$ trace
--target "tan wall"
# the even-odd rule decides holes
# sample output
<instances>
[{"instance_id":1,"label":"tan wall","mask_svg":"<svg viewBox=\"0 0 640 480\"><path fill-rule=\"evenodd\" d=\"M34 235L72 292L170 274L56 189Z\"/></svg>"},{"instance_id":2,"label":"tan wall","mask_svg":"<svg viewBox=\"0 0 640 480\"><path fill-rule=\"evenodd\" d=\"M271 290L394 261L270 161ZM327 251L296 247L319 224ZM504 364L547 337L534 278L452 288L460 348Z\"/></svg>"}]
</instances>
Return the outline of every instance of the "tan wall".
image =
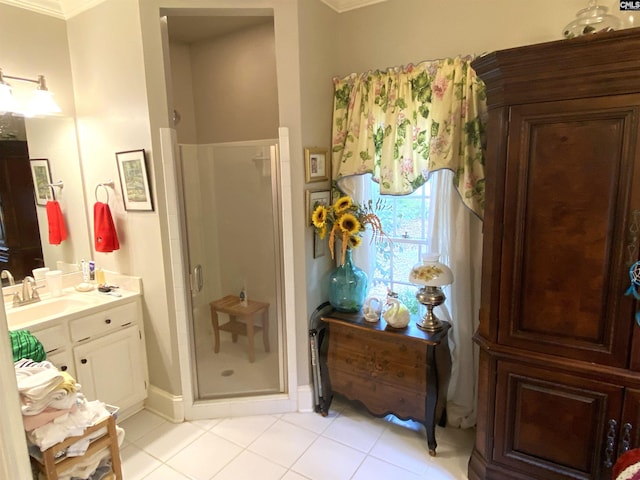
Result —
<instances>
[{"instance_id":1,"label":"tan wall","mask_svg":"<svg viewBox=\"0 0 640 480\"><path fill-rule=\"evenodd\" d=\"M105 268L142 276L145 288L147 341L151 383L173 394L181 391L174 318L170 315L171 285L165 275L167 238L163 202L164 183L159 160L159 127L170 126L158 22L160 7L181 8L274 8L279 125L289 126L291 143L291 180L296 208L290 214L295 232L285 260L293 262L297 281L294 293L299 361L298 380L301 385L308 381L306 324L309 311L317 305L319 280L328 267L326 259L310 260L313 240L304 215L304 191L303 146L329 144L332 92L327 82L332 76L464 53L478 52L559 38L560 31L586 3L582 0L524 2L511 0L448 2L444 0L394 0L337 15L318 0L151 0L138 3L127 0L109 0L67 21L78 110L88 205L93 205L95 183L117 177L115 151L148 148L156 211L152 213L125 213L120 199L112 207L123 246L121 251L96 258ZM72 107L71 94L64 86L70 84L69 60L59 51L65 22L0 4L0 48L3 68L10 71L37 66L44 73L63 108Z\"/></svg>"},{"instance_id":2,"label":"tan wall","mask_svg":"<svg viewBox=\"0 0 640 480\"><path fill-rule=\"evenodd\" d=\"M195 104L195 113L198 143L202 144L260 139L277 138L279 122L278 117L278 94L276 81L275 44L273 24L268 23L237 32L212 41L195 43L191 47L192 71L194 97L199 100Z\"/></svg>"},{"instance_id":3,"label":"tan wall","mask_svg":"<svg viewBox=\"0 0 640 480\"><path fill-rule=\"evenodd\" d=\"M171 75L173 99L174 107L180 116L180 120L175 127L179 144L196 144L197 142L195 119L195 114L191 60L191 50L189 45L177 43L170 43L170 55Z\"/></svg>"},{"instance_id":4,"label":"tan wall","mask_svg":"<svg viewBox=\"0 0 640 480\"><path fill-rule=\"evenodd\" d=\"M341 14L333 32L338 38L339 49L335 52L339 61L339 67L335 74L340 75L452 56L463 54L480 54L494 50L560 39L563 27L574 19L577 11L588 6L585 0L538 0L534 1L514 0L469 0L461 1L439 0L389 0L366 8L353 10Z\"/></svg>"}]
</instances>

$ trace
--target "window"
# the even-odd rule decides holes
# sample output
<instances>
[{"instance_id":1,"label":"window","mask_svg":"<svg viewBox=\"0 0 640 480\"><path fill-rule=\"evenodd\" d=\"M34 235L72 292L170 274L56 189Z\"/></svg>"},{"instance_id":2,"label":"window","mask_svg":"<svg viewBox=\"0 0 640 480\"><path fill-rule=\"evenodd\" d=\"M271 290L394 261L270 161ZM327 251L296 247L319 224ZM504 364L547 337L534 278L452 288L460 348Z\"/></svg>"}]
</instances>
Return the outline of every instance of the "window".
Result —
<instances>
[{"instance_id":1,"label":"window","mask_svg":"<svg viewBox=\"0 0 640 480\"><path fill-rule=\"evenodd\" d=\"M374 203L381 197L387 207L379 213L385 232L392 242L385 241L375 244L375 269L370 284L370 294L384 299L388 288L397 293L401 301L415 314L419 313L420 305L416 298L417 286L408 282L409 276L412 266L422 261L422 255L429 251L429 242L427 238L428 227L428 213L430 205L430 183L426 183L411 194L402 196L380 195L377 186L372 187L372 198Z\"/></svg>"}]
</instances>

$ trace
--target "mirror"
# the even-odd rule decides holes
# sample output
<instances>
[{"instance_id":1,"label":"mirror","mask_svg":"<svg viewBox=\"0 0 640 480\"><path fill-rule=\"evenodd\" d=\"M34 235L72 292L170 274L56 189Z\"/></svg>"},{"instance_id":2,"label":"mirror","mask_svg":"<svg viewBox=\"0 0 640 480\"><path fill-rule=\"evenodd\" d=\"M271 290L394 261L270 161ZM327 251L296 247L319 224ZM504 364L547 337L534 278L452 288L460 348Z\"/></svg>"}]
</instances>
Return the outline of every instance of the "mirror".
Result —
<instances>
[{"instance_id":1,"label":"mirror","mask_svg":"<svg viewBox=\"0 0 640 480\"><path fill-rule=\"evenodd\" d=\"M55 269L68 264L79 264L81 259L91 259L90 238L80 160L74 119L69 117L30 118L12 117L18 132L22 126L26 135L29 159L48 159L52 183L62 182L62 187L52 187L56 199L60 204L68 234L67 239L57 245L50 245L46 207L42 205L35 205L44 266ZM13 274L17 283L21 282L26 272ZM20 222L25 220L16 215L17 228L21 228ZM32 188L31 197L35 196Z\"/></svg>"}]
</instances>

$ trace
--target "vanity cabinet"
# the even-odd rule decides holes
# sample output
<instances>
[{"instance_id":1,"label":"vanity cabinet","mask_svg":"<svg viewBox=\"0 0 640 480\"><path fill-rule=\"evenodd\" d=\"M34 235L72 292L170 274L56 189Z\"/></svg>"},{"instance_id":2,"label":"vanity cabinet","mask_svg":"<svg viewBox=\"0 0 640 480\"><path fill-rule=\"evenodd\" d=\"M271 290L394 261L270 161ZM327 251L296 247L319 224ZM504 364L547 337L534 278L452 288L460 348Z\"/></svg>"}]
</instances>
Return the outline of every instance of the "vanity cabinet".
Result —
<instances>
[{"instance_id":1,"label":"vanity cabinet","mask_svg":"<svg viewBox=\"0 0 640 480\"><path fill-rule=\"evenodd\" d=\"M625 293L629 285L628 268L639 258L640 196L640 33L638 29L600 34L495 52L474 60L472 66L485 84L489 109L481 307L476 342L480 345L477 436L469 467L470 480L516 478L520 480L559 479L608 480L617 457L627 449L638 447L640 424L640 331L633 317L640 306Z\"/></svg>"},{"instance_id":2,"label":"vanity cabinet","mask_svg":"<svg viewBox=\"0 0 640 480\"><path fill-rule=\"evenodd\" d=\"M79 313L68 318L53 321L28 329L42 343L47 353L47 359L61 370L69 372L82 387L81 391L89 401L96 400L119 407L122 418L142 408L143 403L147 395L148 379L144 334L142 323L142 310L140 297L132 297L116 304L88 314Z\"/></svg>"},{"instance_id":3,"label":"vanity cabinet","mask_svg":"<svg viewBox=\"0 0 640 480\"><path fill-rule=\"evenodd\" d=\"M119 406L124 409L131 404L144 401L146 394L146 381L143 367L144 363L141 350L142 335L137 326L128 326L118 331L90 341L85 342L75 347L73 353L76 368L83 392L89 401L98 399L108 404Z\"/></svg>"},{"instance_id":4,"label":"vanity cabinet","mask_svg":"<svg viewBox=\"0 0 640 480\"><path fill-rule=\"evenodd\" d=\"M62 320L57 320L52 322L48 322L44 325L27 329L41 342L46 353L47 359L60 370L69 373L72 377L77 378L76 372L74 366L72 349L66 321Z\"/></svg>"}]
</instances>

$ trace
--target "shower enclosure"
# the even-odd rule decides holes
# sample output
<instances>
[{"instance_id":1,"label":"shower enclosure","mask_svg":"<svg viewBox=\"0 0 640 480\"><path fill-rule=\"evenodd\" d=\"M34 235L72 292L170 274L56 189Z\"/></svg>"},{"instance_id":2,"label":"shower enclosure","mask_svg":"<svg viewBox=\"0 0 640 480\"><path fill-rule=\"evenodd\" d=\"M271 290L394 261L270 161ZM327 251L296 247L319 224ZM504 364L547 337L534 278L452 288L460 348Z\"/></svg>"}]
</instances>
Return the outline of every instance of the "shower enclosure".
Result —
<instances>
[{"instance_id":1,"label":"shower enclosure","mask_svg":"<svg viewBox=\"0 0 640 480\"><path fill-rule=\"evenodd\" d=\"M185 255L190 274L191 331L194 395L195 400L203 400L284 393L283 357L282 285L278 179L279 169L277 139L203 145L179 145L178 175L182 199L187 248ZM238 298L230 301L240 303L239 294L244 290L249 300L268 304L268 328L255 334L255 360L250 362L245 322L254 321L256 326L261 326L259 315L252 319L218 312L219 324L228 327L219 331L219 352L214 349L215 341L211 318L211 303L230 295ZM269 352L264 347L262 333L268 336ZM230 323L240 324L238 329L229 328Z\"/></svg>"}]
</instances>

